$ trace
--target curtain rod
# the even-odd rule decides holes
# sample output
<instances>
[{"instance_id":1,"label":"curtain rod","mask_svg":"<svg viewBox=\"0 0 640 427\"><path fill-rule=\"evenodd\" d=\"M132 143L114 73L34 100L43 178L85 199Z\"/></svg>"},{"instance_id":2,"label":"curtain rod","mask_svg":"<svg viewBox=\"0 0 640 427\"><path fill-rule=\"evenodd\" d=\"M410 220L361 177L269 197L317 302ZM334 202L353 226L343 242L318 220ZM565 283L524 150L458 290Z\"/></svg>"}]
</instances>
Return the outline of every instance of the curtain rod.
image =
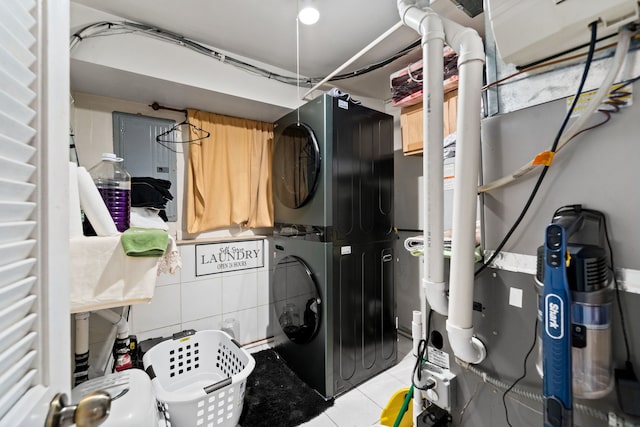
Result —
<instances>
[{"instance_id":1,"label":"curtain rod","mask_svg":"<svg viewBox=\"0 0 640 427\"><path fill-rule=\"evenodd\" d=\"M161 109L175 111L184 113L185 115L188 113L186 109L180 109L169 107L163 106L156 102L153 102L153 103L149 105L152 109L157 111L157 110Z\"/></svg>"}]
</instances>

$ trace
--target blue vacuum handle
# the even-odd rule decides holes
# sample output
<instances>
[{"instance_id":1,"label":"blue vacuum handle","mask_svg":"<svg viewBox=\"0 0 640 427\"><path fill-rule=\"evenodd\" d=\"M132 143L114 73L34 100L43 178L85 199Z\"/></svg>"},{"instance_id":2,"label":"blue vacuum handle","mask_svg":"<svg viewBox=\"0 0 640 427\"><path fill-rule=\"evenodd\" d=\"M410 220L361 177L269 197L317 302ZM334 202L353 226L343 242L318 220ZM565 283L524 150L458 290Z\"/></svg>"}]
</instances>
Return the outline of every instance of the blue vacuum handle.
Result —
<instances>
[{"instance_id":1,"label":"blue vacuum handle","mask_svg":"<svg viewBox=\"0 0 640 427\"><path fill-rule=\"evenodd\" d=\"M570 308L571 304L569 287L566 274L567 249L566 238L566 233L563 227L557 224L551 224L546 228L545 249L544 298L543 321L544 328L543 339L543 368L544 422L545 427L569 427L573 426L572 415L572 361Z\"/></svg>"}]
</instances>

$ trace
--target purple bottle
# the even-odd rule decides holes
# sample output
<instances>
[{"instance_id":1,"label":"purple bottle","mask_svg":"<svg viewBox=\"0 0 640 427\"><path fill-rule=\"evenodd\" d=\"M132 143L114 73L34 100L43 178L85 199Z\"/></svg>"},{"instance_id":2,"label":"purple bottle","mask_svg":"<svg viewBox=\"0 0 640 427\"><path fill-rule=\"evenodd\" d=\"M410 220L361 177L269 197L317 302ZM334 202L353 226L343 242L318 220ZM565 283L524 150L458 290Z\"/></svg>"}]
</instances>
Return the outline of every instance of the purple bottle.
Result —
<instances>
[{"instance_id":1,"label":"purple bottle","mask_svg":"<svg viewBox=\"0 0 640 427\"><path fill-rule=\"evenodd\" d=\"M131 177L123 167L123 159L117 157L112 153L102 153L102 161L90 169L89 172L109 211L118 231L123 232L129 228L130 224L130 209Z\"/></svg>"}]
</instances>

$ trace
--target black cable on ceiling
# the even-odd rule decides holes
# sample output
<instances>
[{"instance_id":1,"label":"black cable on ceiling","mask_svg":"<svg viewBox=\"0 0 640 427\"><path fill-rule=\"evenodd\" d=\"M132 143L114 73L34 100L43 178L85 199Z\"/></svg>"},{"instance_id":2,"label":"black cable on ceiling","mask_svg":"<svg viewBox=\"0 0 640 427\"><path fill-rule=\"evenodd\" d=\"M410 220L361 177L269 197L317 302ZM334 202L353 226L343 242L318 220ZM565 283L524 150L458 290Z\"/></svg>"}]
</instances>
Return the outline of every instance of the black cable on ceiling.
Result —
<instances>
[{"instance_id":1,"label":"black cable on ceiling","mask_svg":"<svg viewBox=\"0 0 640 427\"><path fill-rule=\"evenodd\" d=\"M211 57L225 63L266 78L293 85L305 84L310 87L324 79L324 77L315 77L300 79L276 73L214 50L194 41L188 39L181 35L152 26L124 21L120 22L101 21L86 26L72 35L70 46L71 50L80 42L88 38L100 36L122 34L117 30L127 29L133 32L139 32L145 35L168 42L172 42L201 54ZM383 60L351 72L340 74L333 77L328 81L336 81L360 76L371 72L383 67L409 53L421 44L419 39ZM91 30L98 30L92 34L85 34Z\"/></svg>"}]
</instances>

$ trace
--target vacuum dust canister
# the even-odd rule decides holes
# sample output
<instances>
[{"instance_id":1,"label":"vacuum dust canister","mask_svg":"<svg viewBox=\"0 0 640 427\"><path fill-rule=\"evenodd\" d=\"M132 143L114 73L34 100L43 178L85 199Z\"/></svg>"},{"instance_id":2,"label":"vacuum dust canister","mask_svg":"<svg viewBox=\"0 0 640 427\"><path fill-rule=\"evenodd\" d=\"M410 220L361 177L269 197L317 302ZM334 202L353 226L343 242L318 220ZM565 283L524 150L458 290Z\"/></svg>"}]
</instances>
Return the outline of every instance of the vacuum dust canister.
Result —
<instances>
[{"instance_id":1,"label":"vacuum dust canister","mask_svg":"<svg viewBox=\"0 0 640 427\"><path fill-rule=\"evenodd\" d=\"M604 216L598 212L592 211L583 212L568 211L560 218L554 218L554 222L566 222L572 220L572 216L582 215L582 225L568 238L567 249L569 253L569 262L566 268L566 274L571 296L571 336L572 368L572 390L575 397L585 399L599 399L610 393L614 387L614 379L612 361L612 326L614 292L612 275L609 266L609 258L603 232ZM538 247L536 280L539 308L538 316L541 318L542 297L544 284L544 246ZM542 374L540 357L537 364L538 372ZM543 348L539 348L539 356Z\"/></svg>"}]
</instances>

